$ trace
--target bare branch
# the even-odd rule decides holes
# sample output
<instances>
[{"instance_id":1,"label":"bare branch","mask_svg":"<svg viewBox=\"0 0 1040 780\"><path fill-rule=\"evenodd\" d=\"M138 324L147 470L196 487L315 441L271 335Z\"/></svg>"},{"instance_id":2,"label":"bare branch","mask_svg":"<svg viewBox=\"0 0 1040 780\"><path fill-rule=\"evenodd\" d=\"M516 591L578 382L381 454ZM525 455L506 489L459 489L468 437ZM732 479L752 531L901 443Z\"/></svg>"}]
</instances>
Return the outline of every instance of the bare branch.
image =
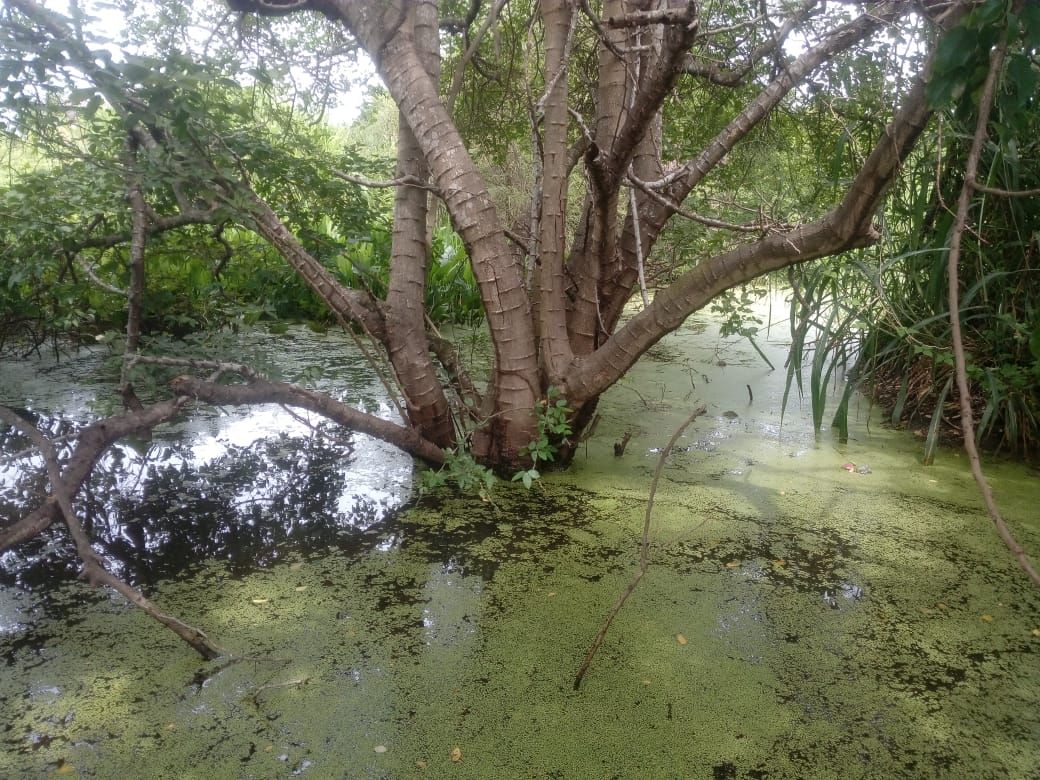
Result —
<instances>
[{"instance_id":1,"label":"bare branch","mask_svg":"<svg viewBox=\"0 0 1040 780\"><path fill-rule=\"evenodd\" d=\"M788 92L815 68L838 53L847 49L877 30L884 24L909 11L906 3L887 2L881 4L828 34L821 43L805 52L770 84L707 145L702 153L653 186L666 185L671 187L669 195L678 202L712 170L738 142L749 134L779 103Z\"/></svg>"},{"instance_id":2,"label":"bare branch","mask_svg":"<svg viewBox=\"0 0 1040 780\"><path fill-rule=\"evenodd\" d=\"M255 378L245 385L221 385L184 374L171 380L170 387L176 395L221 405L245 405L261 403L279 403L301 408L320 414L351 430L366 434L395 445L404 451L433 464L443 464L445 455L442 449L424 438L415 430L357 410L322 393L288 384Z\"/></svg>"},{"instance_id":3,"label":"bare branch","mask_svg":"<svg viewBox=\"0 0 1040 780\"><path fill-rule=\"evenodd\" d=\"M974 182L971 187L977 191L998 196L1009 197L1034 197L1040 195L1040 188L1024 190L1010 190L992 187L978 182Z\"/></svg>"},{"instance_id":4,"label":"bare branch","mask_svg":"<svg viewBox=\"0 0 1040 780\"><path fill-rule=\"evenodd\" d=\"M791 226L780 223L767 224L757 223L740 225L697 214L686 209L658 192L648 183L641 180L630 171L625 179L653 200L666 207L675 214L689 220L706 226L728 230L741 233L759 233L766 229L789 230Z\"/></svg>"},{"instance_id":5,"label":"bare branch","mask_svg":"<svg viewBox=\"0 0 1040 780\"><path fill-rule=\"evenodd\" d=\"M696 26L696 18L691 18L687 8L666 8L646 11L633 12L621 17L609 17L604 21L608 26L617 28L645 26L655 24Z\"/></svg>"},{"instance_id":6,"label":"bare branch","mask_svg":"<svg viewBox=\"0 0 1040 780\"><path fill-rule=\"evenodd\" d=\"M332 174L338 178L364 187L375 188L393 188L401 186L409 186L427 190L439 196L440 192L435 186L412 175L401 176L390 180L375 180L333 169Z\"/></svg>"},{"instance_id":7,"label":"bare branch","mask_svg":"<svg viewBox=\"0 0 1040 780\"><path fill-rule=\"evenodd\" d=\"M608 612L603 624L594 639L583 661L576 674L573 684L574 690L578 690L584 677L603 642L612 623L647 571L650 563L649 552L649 539L652 511L655 497L665 462L682 432L700 416L706 412L706 407L702 405L697 407L673 433L659 457L650 488L645 514L641 539L639 563L635 574L629 584Z\"/></svg>"},{"instance_id":8,"label":"bare branch","mask_svg":"<svg viewBox=\"0 0 1040 780\"><path fill-rule=\"evenodd\" d=\"M128 173L127 178L127 192L131 214L131 235L129 263L129 284L127 292L127 313L126 340L120 379L120 391L126 408L139 410L142 406L129 379L129 362L139 349L143 299L145 282L145 253L147 238L147 207L139 178L133 170L137 145L131 136L127 142L125 154Z\"/></svg>"},{"instance_id":9,"label":"bare branch","mask_svg":"<svg viewBox=\"0 0 1040 780\"><path fill-rule=\"evenodd\" d=\"M1000 511L984 473L975 440L975 430L960 318L960 294L958 272L962 243L982 150L988 135L987 127L997 81L1008 48L1007 31L991 53L989 68L980 98L978 119L967 161L964 179L957 205L955 221L952 230L947 264L948 278L948 301L952 343L955 361L955 374L959 397L962 435L972 474L978 486L988 513L1001 539L1011 552L1020 566L1034 584L1040 587L1040 575L1008 526Z\"/></svg>"},{"instance_id":10,"label":"bare branch","mask_svg":"<svg viewBox=\"0 0 1040 780\"><path fill-rule=\"evenodd\" d=\"M75 261L76 265L88 278L94 284L105 291L121 297L126 297L127 291L109 283L99 277L92 266L82 258L75 254Z\"/></svg>"},{"instance_id":11,"label":"bare branch","mask_svg":"<svg viewBox=\"0 0 1040 780\"><path fill-rule=\"evenodd\" d=\"M51 441L32 425L6 407L0 406L0 420L24 433L37 447L43 457L53 493L52 497L64 519L83 565L82 576L92 586L105 585L114 589L159 622L172 630L206 659L215 659L224 652L211 642L203 632L161 611L139 591L109 572L100 556L95 552L73 506L74 496L79 487L80 481L74 488L65 480L55 447Z\"/></svg>"}]
</instances>

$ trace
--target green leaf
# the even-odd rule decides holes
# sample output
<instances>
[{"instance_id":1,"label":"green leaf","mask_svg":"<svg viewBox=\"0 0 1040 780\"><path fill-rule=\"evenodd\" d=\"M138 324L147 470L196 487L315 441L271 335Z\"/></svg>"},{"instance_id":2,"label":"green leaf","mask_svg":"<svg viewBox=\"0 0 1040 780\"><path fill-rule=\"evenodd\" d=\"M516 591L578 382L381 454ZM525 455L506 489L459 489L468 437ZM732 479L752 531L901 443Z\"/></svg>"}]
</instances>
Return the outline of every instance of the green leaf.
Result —
<instances>
[{"instance_id":1,"label":"green leaf","mask_svg":"<svg viewBox=\"0 0 1040 780\"><path fill-rule=\"evenodd\" d=\"M1026 3L1019 13L1019 17L1022 27L1022 36L1024 45L1028 48L1032 49L1040 47L1040 3Z\"/></svg>"}]
</instances>

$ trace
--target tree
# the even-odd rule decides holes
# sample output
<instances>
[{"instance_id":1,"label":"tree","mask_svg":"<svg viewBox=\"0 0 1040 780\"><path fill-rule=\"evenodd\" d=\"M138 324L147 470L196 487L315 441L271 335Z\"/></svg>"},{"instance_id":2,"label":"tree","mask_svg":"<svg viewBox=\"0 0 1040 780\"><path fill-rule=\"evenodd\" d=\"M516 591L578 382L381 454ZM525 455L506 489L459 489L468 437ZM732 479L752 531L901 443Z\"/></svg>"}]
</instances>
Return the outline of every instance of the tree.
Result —
<instances>
[{"instance_id":1,"label":"tree","mask_svg":"<svg viewBox=\"0 0 1040 780\"><path fill-rule=\"evenodd\" d=\"M718 295L769 272L870 245L880 238L874 219L933 112L926 93L930 59L923 55L974 3L917 2L713 4L710 9L690 0L602 1L472 2L452 18L456 3L396 0L234 0L228 5L244 19L318 14L325 24L301 39L312 44L336 34L368 54L400 113L394 180L379 183L335 168L278 167L278 181L324 176L355 185L395 187L389 280L385 297L340 283L271 185L271 156L241 146L239 137L207 113L214 105L198 100L200 72L185 55L132 56L118 61L88 41L79 12L67 19L30 0L8 0L5 16L7 107L25 121L44 95L50 106L93 116L103 100L125 134L124 152L112 168L129 204L119 230L99 238L89 215L82 214L57 245L70 258L101 240L129 245L127 364L176 361L137 353L149 244L165 232L231 221L267 241L336 315L375 343L402 400L400 424L377 419L311 390L267 380L246 366L211 362L178 363L216 372L205 378L185 373L170 384L176 400L143 409L126 371L121 388L130 412L118 418L121 431L165 421L190 399L222 404L278 402L314 410L352 429L378 436L435 465L466 442L476 463L510 474L539 457L567 461L573 446L566 437L592 423L598 398L659 340ZM833 81L835 93L863 88L875 106L881 89L897 107L883 130L830 201L802 203L799 216L763 201L755 181L725 176L725 165L762 136L772 117L803 108ZM479 391L453 349L424 316L431 195L440 201L468 254L490 332L492 367L486 387ZM499 106L524 106L527 116L495 115L495 127L525 128L507 141L530 144L530 205L507 222L472 151L491 141L472 118L483 85L497 94ZM681 219L716 233L711 254L668 270L674 278L649 297L645 272L672 224ZM873 55L902 34L918 43L871 82L839 78L850 58ZM111 434L104 430L74 453L62 473L51 463L55 495L73 496ZM71 525L71 502L62 499L0 533L0 550L64 515ZM718 123L680 136L673 131L688 105ZM712 216L683 207L699 192L722 204ZM624 306L640 290L644 308L623 323ZM229 372L244 380L239 385L219 382ZM269 46L277 44L277 28L265 28ZM440 52L451 55L442 79Z\"/></svg>"},{"instance_id":2,"label":"tree","mask_svg":"<svg viewBox=\"0 0 1040 780\"><path fill-rule=\"evenodd\" d=\"M536 174L529 219L504 225L484 178L449 110L466 78L453 76L446 101L440 98L437 75L437 9L432 2L380 5L346 2L237 2L236 10L274 16L311 9L346 28L370 57L401 112L397 175L398 187L390 291L385 302L365 301L369 329L385 346L406 401L411 427L439 447L455 445L446 393L436 381L419 304L425 265L426 181L441 199L468 252L482 293L495 364L473 424L472 452L482 463L509 470L521 465L537 431L537 409L551 386L574 412L572 430L590 421L598 398L654 343L717 295L769 271L866 245L878 239L871 220L930 115L922 72L914 75L888 128L835 205L814 219L796 224L765 214L753 223L735 226L710 218L710 225L752 237L697 263L658 293L645 309L619 328L623 307L637 287L648 259L668 222L684 211L680 205L814 71L899 22L911 10L907 3L875 3L856 16L826 14L814 3L743 17L737 8L727 8L727 25L711 28L696 3L605 4L598 13L588 4L545 2L526 10L542 38L542 51L528 56L542 73L529 84L542 94L529 102ZM697 155L667 171L661 153L666 131L660 116L666 101L695 93L698 82L753 93ZM580 56L598 67L594 82L572 102L595 112L587 117L572 106L571 65ZM477 57L481 35L502 11L502 3L493 6L456 63L456 75ZM783 44L799 25L815 42L790 62ZM575 167L581 166L586 187L580 208L567 204ZM190 388L204 398L213 388L194 382ZM269 239L292 247L270 226ZM567 216L579 212L573 233Z\"/></svg>"}]
</instances>

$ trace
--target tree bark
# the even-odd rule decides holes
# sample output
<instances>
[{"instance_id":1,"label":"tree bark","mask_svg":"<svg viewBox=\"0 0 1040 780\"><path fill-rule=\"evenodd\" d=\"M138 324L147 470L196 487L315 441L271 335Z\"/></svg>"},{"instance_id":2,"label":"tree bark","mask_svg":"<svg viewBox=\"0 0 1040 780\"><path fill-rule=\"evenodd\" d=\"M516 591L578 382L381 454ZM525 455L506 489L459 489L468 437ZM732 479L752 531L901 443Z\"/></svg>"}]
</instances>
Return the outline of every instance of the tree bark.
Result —
<instances>
[{"instance_id":1,"label":"tree bark","mask_svg":"<svg viewBox=\"0 0 1040 780\"><path fill-rule=\"evenodd\" d=\"M539 233L538 305L540 352L550 386L561 383L564 371L573 356L568 336L564 293L565 283L564 272L569 151L567 136L569 122L568 107L568 68L566 47L573 10L569 3L558 0L542 0L540 6L545 28L545 62L544 131L541 145L542 165L541 203L538 223Z\"/></svg>"},{"instance_id":2,"label":"tree bark","mask_svg":"<svg viewBox=\"0 0 1040 780\"><path fill-rule=\"evenodd\" d=\"M487 423L473 435L473 453L488 464L508 469L525 461L520 451L536 437L537 424L534 412L540 393L536 340L520 261L508 248L497 210L464 143L440 99L436 84L430 79L409 36L400 34L400 27L387 28L384 15L363 3L340 0L319 5L342 20L365 47L417 140L455 228L465 244L480 291L491 336L494 363L487 397L490 407Z\"/></svg>"},{"instance_id":3,"label":"tree bark","mask_svg":"<svg viewBox=\"0 0 1040 780\"><path fill-rule=\"evenodd\" d=\"M449 406L430 356L425 324L425 298L429 247L427 242L428 190L413 186L400 186L396 189L389 281L385 307L385 323L389 358L404 395L410 421L424 437L442 447L454 446L455 434ZM410 27L427 74L435 81L439 76L439 64L436 4L423 0L410 9L405 25ZM422 151L402 113L398 130L396 179L408 177L422 183L428 180L428 171Z\"/></svg>"}]
</instances>

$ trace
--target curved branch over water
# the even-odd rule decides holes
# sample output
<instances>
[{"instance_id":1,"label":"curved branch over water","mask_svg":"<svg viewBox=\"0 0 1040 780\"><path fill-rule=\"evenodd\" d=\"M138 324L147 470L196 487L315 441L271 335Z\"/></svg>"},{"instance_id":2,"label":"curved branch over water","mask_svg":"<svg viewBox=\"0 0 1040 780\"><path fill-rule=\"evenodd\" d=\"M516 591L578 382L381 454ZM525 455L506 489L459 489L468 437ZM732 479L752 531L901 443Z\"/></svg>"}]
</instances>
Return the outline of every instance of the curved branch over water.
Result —
<instances>
[{"instance_id":1,"label":"curved branch over water","mask_svg":"<svg viewBox=\"0 0 1040 780\"><path fill-rule=\"evenodd\" d=\"M958 268L961 252L963 234L966 228L969 208L976 187L976 179L982 149L988 136L987 127L997 82L1008 47L1007 33L991 53L989 68L980 99L979 115L967 161L962 188L958 199L955 220L952 230L948 260L948 293L951 334L955 363L955 374L959 397L964 447L967 453L972 474L979 488L988 513L1001 539L1011 552L1020 566L1034 584L1040 587L1040 575L1004 520L983 471L975 439L975 429L971 402L972 398L966 371L966 360L960 321Z\"/></svg>"}]
</instances>

